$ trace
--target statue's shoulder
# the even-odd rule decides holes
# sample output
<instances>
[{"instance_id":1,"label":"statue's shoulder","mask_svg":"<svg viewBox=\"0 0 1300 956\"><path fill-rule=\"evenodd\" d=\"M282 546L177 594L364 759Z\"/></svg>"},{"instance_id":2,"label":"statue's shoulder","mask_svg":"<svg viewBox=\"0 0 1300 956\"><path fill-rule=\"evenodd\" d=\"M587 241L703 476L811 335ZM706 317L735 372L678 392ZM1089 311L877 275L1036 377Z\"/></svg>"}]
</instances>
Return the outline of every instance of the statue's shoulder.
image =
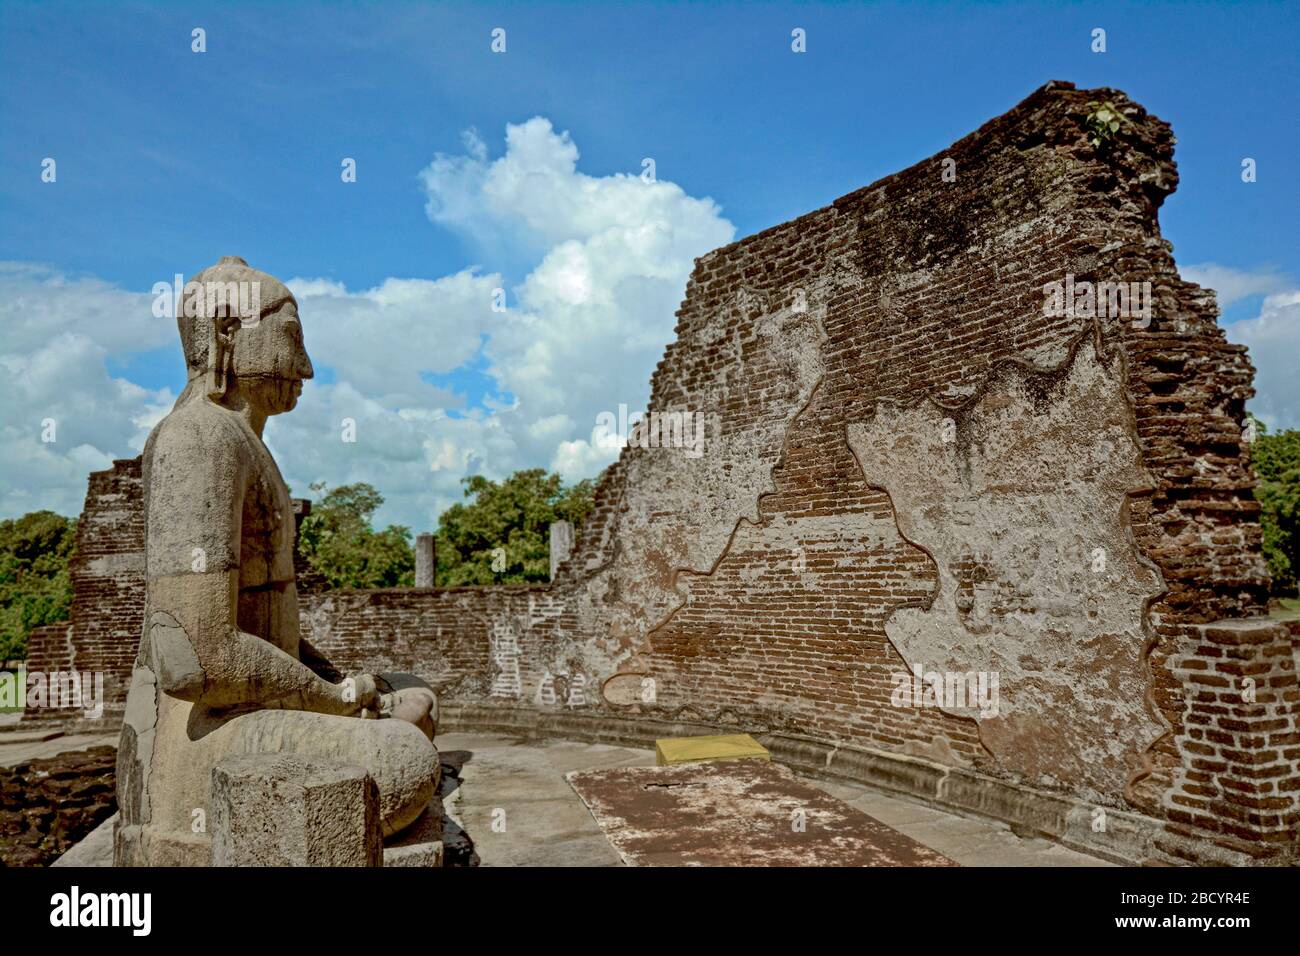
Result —
<instances>
[{"instance_id":1,"label":"statue's shoulder","mask_svg":"<svg viewBox=\"0 0 1300 956\"><path fill-rule=\"evenodd\" d=\"M248 457L247 438L236 413L204 400L195 399L177 406L155 426L146 443L144 458L147 469L172 472L178 470L192 474L215 468L225 470Z\"/></svg>"},{"instance_id":2,"label":"statue's shoulder","mask_svg":"<svg viewBox=\"0 0 1300 956\"><path fill-rule=\"evenodd\" d=\"M223 571L239 567L240 502L250 479L249 456L241 446L238 425L225 410L199 399L181 403L155 427L146 444L143 467L146 525L146 561L150 578L191 571L195 549L202 553L208 571Z\"/></svg>"},{"instance_id":3,"label":"statue's shoulder","mask_svg":"<svg viewBox=\"0 0 1300 956\"><path fill-rule=\"evenodd\" d=\"M208 401L194 399L177 406L154 427L149 440L173 442L192 437L217 441L243 442L243 438L236 413Z\"/></svg>"}]
</instances>

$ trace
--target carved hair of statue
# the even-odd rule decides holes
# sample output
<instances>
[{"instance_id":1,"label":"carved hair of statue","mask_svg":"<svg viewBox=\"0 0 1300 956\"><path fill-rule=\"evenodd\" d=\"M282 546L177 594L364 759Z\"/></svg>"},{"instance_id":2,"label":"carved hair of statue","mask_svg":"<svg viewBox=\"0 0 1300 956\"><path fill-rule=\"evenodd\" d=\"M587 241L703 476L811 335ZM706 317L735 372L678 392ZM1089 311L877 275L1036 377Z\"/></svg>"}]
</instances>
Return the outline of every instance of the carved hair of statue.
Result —
<instances>
[{"instance_id":1,"label":"carved hair of statue","mask_svg":"<svg viewBox=\"0 0 1300 956\"><path fill-rule=\"evenodd\" d=\"M245 260L236 256L225 256L214 265L204 269L187 282L176 317L189 379L182 400L197 391L197 379L206 373L207 379L203 390L210 399L217 400L223 396L228 384L234 331L239 325L257 322L263 314L293 296L280 281L249 266Z\"/></svg>"}]
</instances>

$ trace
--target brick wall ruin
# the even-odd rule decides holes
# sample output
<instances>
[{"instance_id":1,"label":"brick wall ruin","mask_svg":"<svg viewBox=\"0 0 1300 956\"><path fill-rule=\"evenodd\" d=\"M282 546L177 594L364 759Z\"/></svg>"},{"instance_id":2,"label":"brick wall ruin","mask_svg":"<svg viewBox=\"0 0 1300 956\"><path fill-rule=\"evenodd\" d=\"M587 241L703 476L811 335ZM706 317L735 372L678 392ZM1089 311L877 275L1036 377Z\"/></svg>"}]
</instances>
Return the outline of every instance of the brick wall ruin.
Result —
<instances>
[{"instance_id":1,"label":"brick wall ruin","mask_svg":"<svg viewBox=\"0 0 1300 956\"><path fill-rule=\"evenodd\" d=\"M91 473L82 513L76 526L75 551L69 566L73 597L70 623L42 627L29 635L26 665L30 672L102 674L104 713L94 724L112 725L120 721L141 632L145 596L143 498L140 458L114 461L112 469ZM82 715L76 711L28 708L23 714L24 723L75 720Z\"/></svg>"},{"instance_id":2,"label":"brick wall ruin","mask_svg":"<svg viewBox=\"0 0 1300 956\"><path fill-rule=\"evenodd\" d=\"M653 375L651 410L706 415L705 453L629 446L605 477L575 550L550 586L303 593L303 634L347 669L416 669L436 682L452 718L482 726L549 727L609 740L623 727L743 729L823 770L848 760L888 787L925 779L935 798L1060 834L1097 838L1096 819L1154 821L1158 834L1123 858L1293 859L1300 822L1300 735L1293 632L1262 617L1268 589L1242 417L1253 374L1243 348L1225 342L1213 294L1180 279L1156 212L1177 184L1171 129L1119 92L1050 84L938 155L797 219L702 256L689 281L673 341ZM1044 307L1046 283L1150 283L1150 319ZM926 673L997 680L997 704L924 695ZM1108 100L1126 116L1115 136L1094 144L1087 115ZM133 653L139 621L120 630Z\"/></svg>"}]
</instances>

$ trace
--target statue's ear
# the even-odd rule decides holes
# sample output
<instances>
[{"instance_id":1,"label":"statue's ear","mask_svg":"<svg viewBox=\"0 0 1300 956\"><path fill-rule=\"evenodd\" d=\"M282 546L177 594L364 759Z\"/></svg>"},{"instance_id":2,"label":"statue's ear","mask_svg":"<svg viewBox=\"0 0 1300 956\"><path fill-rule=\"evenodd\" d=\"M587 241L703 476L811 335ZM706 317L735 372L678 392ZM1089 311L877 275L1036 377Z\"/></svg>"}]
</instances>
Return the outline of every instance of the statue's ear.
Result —
<instances>
[{"instance_id":1,"label":"statue's ear","mask_svg":"<svg viewBox=\"0 0 1300 956\"><path fill-rule=\"evenodd\" d=\"M233 341L233 331L240 323L240 316L214 316L209 320L208 333L208 383L207 394L210 399L219 400L224 396L228 383L228 371Z\"/></svg>"}]
</instances>

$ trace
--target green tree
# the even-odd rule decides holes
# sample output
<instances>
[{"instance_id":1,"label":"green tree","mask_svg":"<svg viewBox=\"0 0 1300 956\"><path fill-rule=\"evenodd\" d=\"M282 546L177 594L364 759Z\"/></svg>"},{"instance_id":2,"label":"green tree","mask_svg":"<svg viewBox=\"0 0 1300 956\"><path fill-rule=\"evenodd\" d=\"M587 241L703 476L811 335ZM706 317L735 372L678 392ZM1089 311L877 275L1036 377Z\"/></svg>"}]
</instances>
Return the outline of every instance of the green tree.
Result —
<instances>
[{"instance_id":1,"label":"green tree","mask_svg":"<svg viewBox=\"0 0 1300 956\"><path fill-rule=\"evenodd\" d=\"M68 619L72 596L68 566L75 542L75 521L45 510L0 522L0 660L24 658L27 638L33 628Z\"/></svg>"},{"instance_id":2,"label":"green tree","mask_svg":"<svg viewBox=\"0 0 1300 956\"><path fill-rule=\"evenodd\" d=\"M565 488L560 476L538 469L518 471L500 483L478 475L462 479L466 496L474 501L454 504L441 515L437 536L438 584L445 586L549 581L549 525L558 520L570 521L578 529L593 507L594 481L586 480Z\"/></svg>"},{"instance_id":3,"label":"green tree","mask_svg":"<svg viewBox=\"0 0 1300 956\"><path fill-rule=\"evenodd\" d=\"M385 500L374 487L366 483L345 485L327 491L324 482L309 486L320 497L299 528L298 550L307 562L333 588L370 588L412 586L414 576L414 555L411 545L409 528L392 524L382 531L374 531L371 518Z\"/></svg>"},{"instance_id":4,"label":"green tree","mask_svg":"<svg viewBox=\"0 0 1300 956\"><path fill-rule=\"evenodd\" d=\"M1256 436L1252 446L1252 462L1260 482L1256 490L1256 497L1260 503L1264 554L1272 581L1273 593L1283 595L1295 594L1300 573L1300 430L1286 430L1269 435L1262 422L1255 420Z\"/></svg>"}]
</instances>

